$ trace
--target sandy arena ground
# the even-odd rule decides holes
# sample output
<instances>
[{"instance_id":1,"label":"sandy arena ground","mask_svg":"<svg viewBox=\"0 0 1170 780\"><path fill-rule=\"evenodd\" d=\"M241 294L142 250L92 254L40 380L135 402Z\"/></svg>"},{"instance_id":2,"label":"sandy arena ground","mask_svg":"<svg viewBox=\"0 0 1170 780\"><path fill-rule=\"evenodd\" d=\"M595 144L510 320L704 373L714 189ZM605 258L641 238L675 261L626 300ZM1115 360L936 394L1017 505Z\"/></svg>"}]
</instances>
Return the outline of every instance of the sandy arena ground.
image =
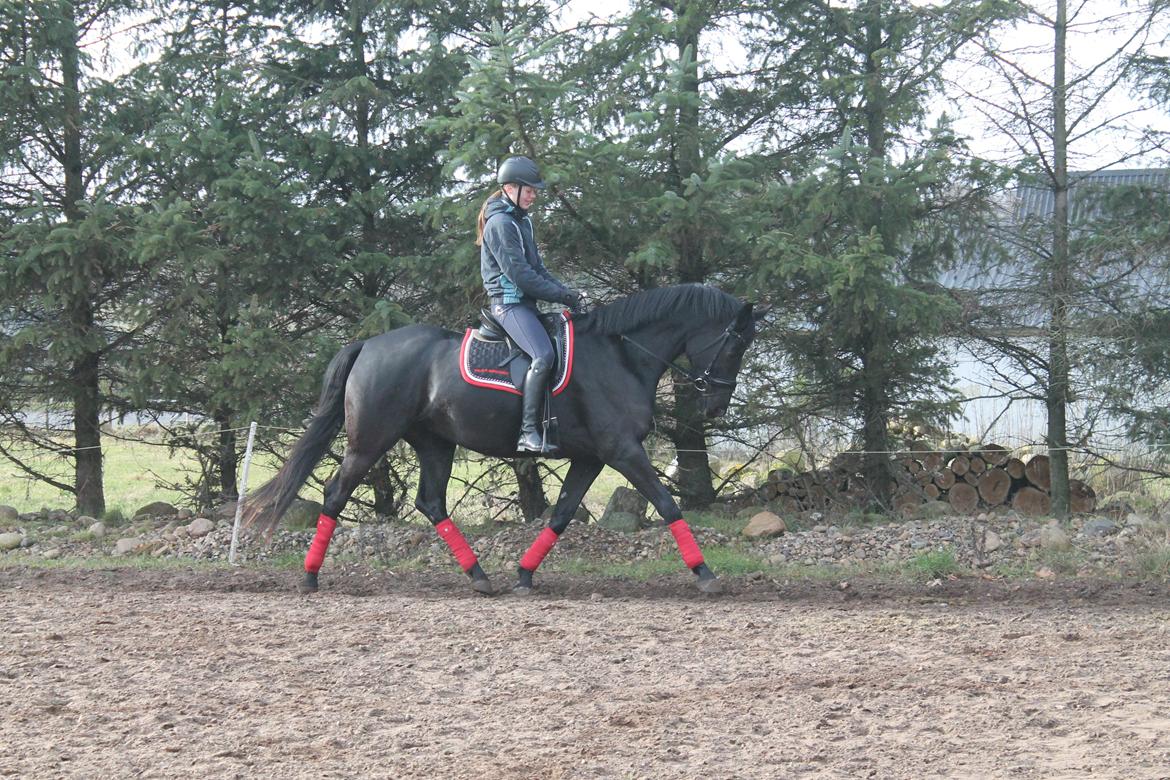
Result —
<instances>
[{"instance_id":1,"label":"sandy arena ground","mask_svg":"<svg viewBox=\"0 0 1170 780\"><path fill-rule=\"evenodd\" d=\"M1165 586L1068 580L1028 585L959 580L936 587L859 582L842 591L833 584L731 581L732 594L716 599L699 597L682 575L650 584L545 574L541 591L529 599L476 597L454 571L397 575L355 567L322 571L322 593L303 598L291 590L297 575L283 570L0 570L0 775L21 777L750 778L826 777L855 778L1170 778L1170 593Z\"/></svg>"}]
</instances>

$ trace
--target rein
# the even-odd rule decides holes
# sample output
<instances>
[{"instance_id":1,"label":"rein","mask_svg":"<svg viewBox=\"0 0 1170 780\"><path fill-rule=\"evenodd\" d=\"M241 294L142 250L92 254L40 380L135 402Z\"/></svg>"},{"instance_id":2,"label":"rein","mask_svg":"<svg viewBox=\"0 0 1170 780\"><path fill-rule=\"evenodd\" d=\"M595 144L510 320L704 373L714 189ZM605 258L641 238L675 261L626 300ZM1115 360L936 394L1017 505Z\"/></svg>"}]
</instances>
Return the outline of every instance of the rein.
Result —
<instances>
[{"instance_id":1,"label":"rein","mask_svg":"<svg viewBox=\"0 0 1170 780\"><path fill-rule=\"evenodd\" d=\"M622 333L621 339L682 374L702 393L708 392L712 386L719 387L733 387L736 382L711 375L711 371L722 352L728 340L733 337L737 340L743 340L743 334L733 328L734 320L724 330L720 336L702 348L703 351L717 343L719 346L702 374L697 374L679 365L676 361L668 360Z\"/></svg>"}]
</instances>

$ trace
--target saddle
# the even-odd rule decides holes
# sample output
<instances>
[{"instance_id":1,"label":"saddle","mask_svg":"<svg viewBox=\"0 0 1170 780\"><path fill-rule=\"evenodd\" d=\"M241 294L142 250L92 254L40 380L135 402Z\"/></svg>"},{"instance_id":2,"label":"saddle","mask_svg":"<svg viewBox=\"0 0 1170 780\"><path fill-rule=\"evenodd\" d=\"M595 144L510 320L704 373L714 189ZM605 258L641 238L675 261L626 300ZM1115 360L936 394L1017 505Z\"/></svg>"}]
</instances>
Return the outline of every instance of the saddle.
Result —
<instances>
[{"instance_id":1,"label":"saddle","mask_svg":"<svg viewBox=\"0 0 1170 780\"><path fill-rule=\"evenodd\" d=\"M514 342L487 309L481 310L481 322L477 328L467 327L460 351L460 368L463 379L471 385L522 395L523 382L531 360ZM572 371L574 335L572 321L567 311L540 315L540 319L554 346L554 363L549 387L551 395L558 395L568 386Z\"/></svg>"}]
</instances>

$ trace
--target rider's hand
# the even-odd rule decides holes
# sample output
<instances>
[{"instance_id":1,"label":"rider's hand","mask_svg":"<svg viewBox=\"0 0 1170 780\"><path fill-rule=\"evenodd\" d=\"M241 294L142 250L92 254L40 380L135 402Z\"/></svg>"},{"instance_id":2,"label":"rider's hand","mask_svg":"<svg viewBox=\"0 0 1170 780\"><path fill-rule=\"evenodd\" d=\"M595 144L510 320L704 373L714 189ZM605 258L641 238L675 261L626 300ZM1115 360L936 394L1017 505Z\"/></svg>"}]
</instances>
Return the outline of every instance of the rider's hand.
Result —
<instances>
[{"instance_id":1,"label":"rider's hand","mask_svg":"<svg viewBox=\"0 0 1170 780\"><path fill-rule=\"evenodd\" d=\"M587 293L583 291L579 291L574 293L572 297L568 302L571 311L575 314L586 314L592 307L592 302Z\"/></svg>"}]
</instances>

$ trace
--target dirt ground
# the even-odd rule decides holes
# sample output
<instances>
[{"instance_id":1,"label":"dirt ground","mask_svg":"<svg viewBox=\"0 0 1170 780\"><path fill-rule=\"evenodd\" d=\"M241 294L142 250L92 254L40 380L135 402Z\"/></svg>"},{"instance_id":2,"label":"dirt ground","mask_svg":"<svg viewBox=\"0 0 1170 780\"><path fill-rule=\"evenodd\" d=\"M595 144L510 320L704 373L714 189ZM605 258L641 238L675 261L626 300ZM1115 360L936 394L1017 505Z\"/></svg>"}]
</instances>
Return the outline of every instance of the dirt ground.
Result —
<instances>
[{"instance_id":1,"label":"dirt ground","mask_svg":"<svg viewBox=\"0 0 1170 780\"><path fill-rule=\"evenodd\" d=\"M730 581L730 595L701 598L682 575L648 583L547 574L532 598L474 596L456 571L397 574L354 566L322 571L322 593L299 597L290 571L0 569L0 775L23 777L750 778L824 777L1167 778L1170 772L1170 593L1165 586L1070 579L1028 584L962 580L930 588L920 584Z\"/></svg>"}]
</instances>

